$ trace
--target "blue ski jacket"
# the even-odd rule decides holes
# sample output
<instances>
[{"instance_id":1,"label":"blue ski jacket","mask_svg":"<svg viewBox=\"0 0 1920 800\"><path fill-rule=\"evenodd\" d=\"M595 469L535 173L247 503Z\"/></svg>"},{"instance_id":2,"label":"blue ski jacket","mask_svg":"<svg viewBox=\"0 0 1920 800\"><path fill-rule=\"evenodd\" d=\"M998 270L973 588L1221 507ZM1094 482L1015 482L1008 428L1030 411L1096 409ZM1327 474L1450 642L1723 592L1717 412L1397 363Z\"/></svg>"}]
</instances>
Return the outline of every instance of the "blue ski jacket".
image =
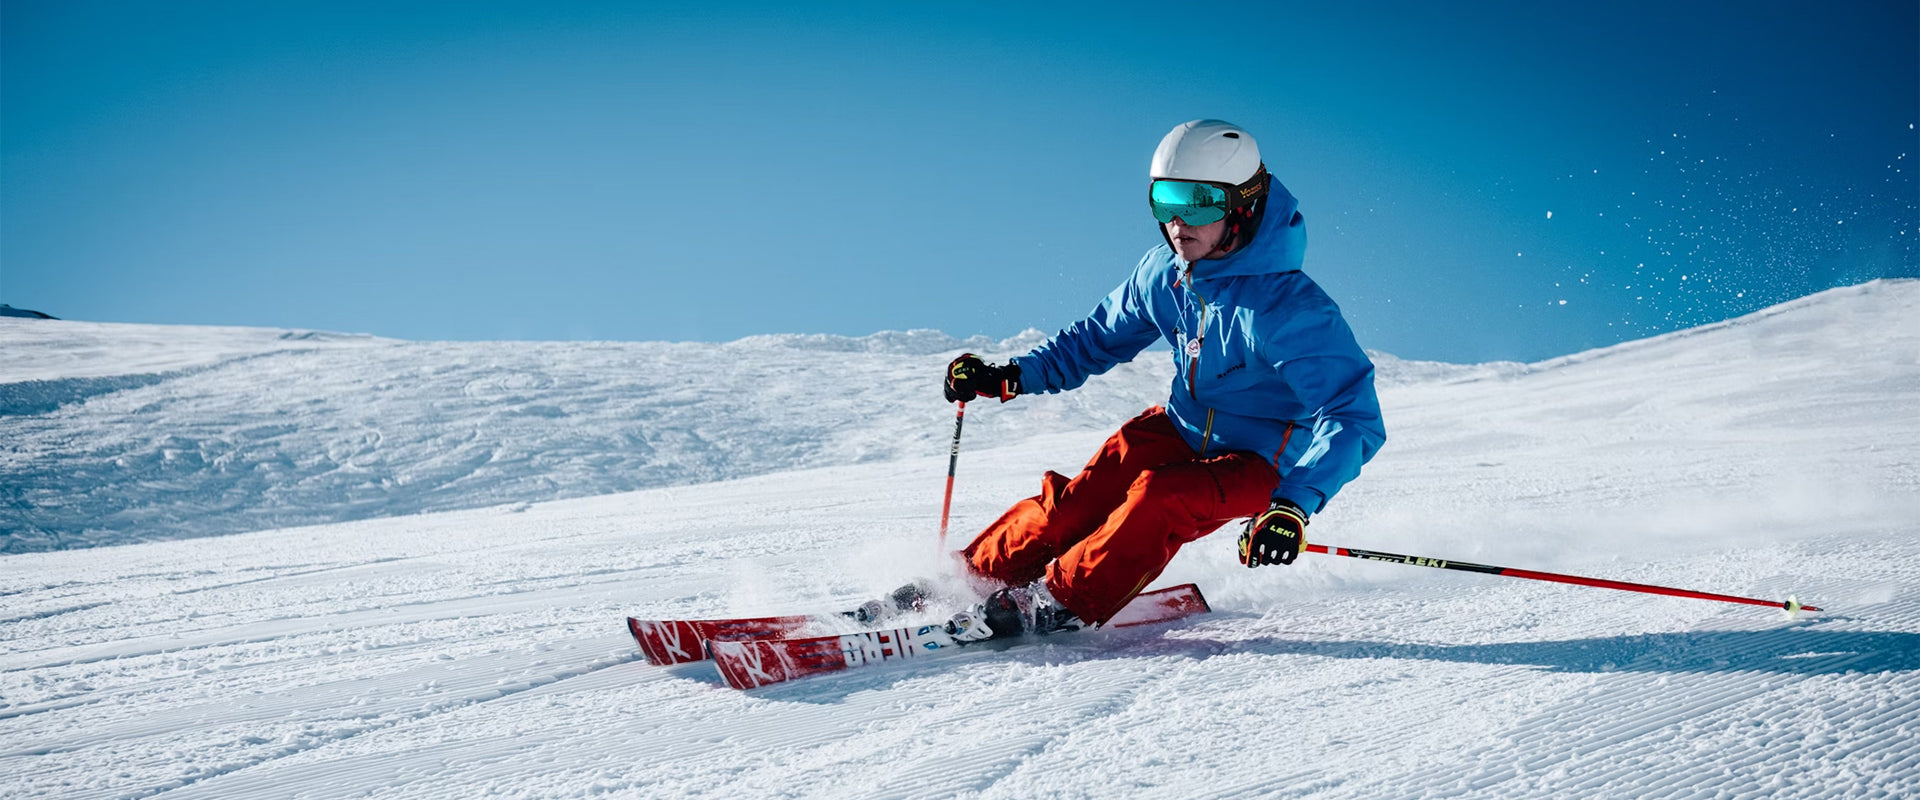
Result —
<instances>
[{"instance_id":1,"label":"blue ski jacket","mask_svg":"<svg viewBox=\"0 0 1920 800\"><path fill-rule=\"evenodd\" d=\"M1165 243L1147 252L1127 280L1110 293L1091 314L1014 361L1020 368L1022 391L1059 392L1079 387L1090 377L1130 360L1159 338L1172 343L1176 372L1166 412L1189 445L1202 456L1245 450L1268 458L1281 477L1274 494L1314 514L1351 479L1385 442L1385 431L1373 382L1374 366L1356 342L1337 305L1301 269L1306 236L1297 200L1275 179L1257 235L1247 247L1224 258L1185 262Z\"/></svg>"}]
</instances>

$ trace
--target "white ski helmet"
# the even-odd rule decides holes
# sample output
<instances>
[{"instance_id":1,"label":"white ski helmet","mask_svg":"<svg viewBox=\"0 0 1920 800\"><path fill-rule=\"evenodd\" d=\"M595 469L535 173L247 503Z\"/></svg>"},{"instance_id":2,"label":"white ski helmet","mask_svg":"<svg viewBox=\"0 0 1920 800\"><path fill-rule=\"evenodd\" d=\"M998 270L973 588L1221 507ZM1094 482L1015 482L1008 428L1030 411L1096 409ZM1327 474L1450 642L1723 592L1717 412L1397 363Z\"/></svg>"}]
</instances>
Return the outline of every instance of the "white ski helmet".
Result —
<instances>
[{"instance_id":1,"label":"white ski helmet","mask_svg":"<svg viewBox=\"0 0 1920 800\"><path fill-rule=\"evenodd\" d=\"M1179 124L1165 136L1154 153L1150 170L1150 179L1166 178L1217 183L1234 186L1247 182L1259 171L1262 163L1257 143L1248 132L1236 125L1219 120L1201 119Z\"/></svg>"},{"instance_id":2,"label":"white ski helmet","mask_svg":"<svg viewBox=\"0 0 1920 800\"><path fill-rule=\"evenodd\" d=\"M1162 139L1150 164L1149 201L1162 225L1158 228L1170 248L1173 243L1164 226L1175 212L1156 197L1158 181L1213 183L1225 191L1214 190L1214 198L1205 205L1226 211L1222 218L1216 210L1213 219L1225 220L1227 228L1215 252L1224 255L1236 253L1254 240L1264 216L1265 201L1271 182L1253 136L1239 126L1219 120L1201 119L1179 124ZM1196 217L1186 214L1183 219L1191 225ZM1184 197L1176 203L1187 203ZM1176 194L1187 190L1175 189Z\"/></svg>"}]
</instances>

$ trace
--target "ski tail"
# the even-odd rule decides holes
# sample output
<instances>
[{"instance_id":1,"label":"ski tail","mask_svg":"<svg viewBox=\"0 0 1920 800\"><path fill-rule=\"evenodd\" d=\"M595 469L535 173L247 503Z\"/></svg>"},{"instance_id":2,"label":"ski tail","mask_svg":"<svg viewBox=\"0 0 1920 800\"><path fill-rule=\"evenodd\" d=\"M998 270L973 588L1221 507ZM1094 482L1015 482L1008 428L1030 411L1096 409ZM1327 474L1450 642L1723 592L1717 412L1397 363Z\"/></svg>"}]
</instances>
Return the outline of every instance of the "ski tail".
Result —
<instances>
[{"instance_id":1,"label":"ski tail","mask_svg":"<svg viewBox=\"0 0 1920 800\"><path fill-rule=\"evenodd\" d=\"M960 644L946 633L943 625L922 625L913 627L799 639L711 640L707 644L710 654L726 683L732 688L744 690L809 676L958 648Z\"/></svg>"},{"instance_id":2,"label":"ski tail","mask_svg":"<svg viewBox=\"0 0 1920 800\"><path fill-rule=\"evenodd\" d=\"M1138 595L1105 623L1104 627L1125 627L1158 623L1212 611L1196 584L1188 583Z\"/></svg>"},{"instance_id":3,"label":"ski tail","mask_svg":"<svg viewBox=\"0 0 1920 800\"><path fill-rule=\"evenodd\" d=\"M634 637L647 661L655 666L666 666L703 660L708 657L706 642L714 640L778 638L802 632L816 621L815 617L803 615L705 620L644 620L628 617L627 622L629 631Z\"/></svg>"},{"instance_id":4,"label":"ski tail","mask_svg":"<svg viewBox=\"0 0 1920 800\"><path fill-rule=\"evenodd\" d=\"M806 638L711 639L705 646L728 686L739 690L752 689L800 678L904 659L935 655L956 650L965 645L947 634L942 624L910 627ZM1166 622L1211 611L1196 585L1185 584L1140 594L1109 621L1108 627L1127 627Z\"/></svg>"},{"instance_id":5,"label":"ski tail","mask_svg":"<svg viewBox=\"0 0 1920 800\"><path fill-rule=\"evenodd\" d=\"M883 599L868 602L857 609L830 614L696 620L645 620L629 617L626 625L649 663L660 667L703 660L709 657L706 643L711 640L730 640L780 638L802 633L824 620L853 620L862 627L876 628L894 619L921 610L929 597L926 587L916 582L900 587Z\"/></svg>"}]
</instances>

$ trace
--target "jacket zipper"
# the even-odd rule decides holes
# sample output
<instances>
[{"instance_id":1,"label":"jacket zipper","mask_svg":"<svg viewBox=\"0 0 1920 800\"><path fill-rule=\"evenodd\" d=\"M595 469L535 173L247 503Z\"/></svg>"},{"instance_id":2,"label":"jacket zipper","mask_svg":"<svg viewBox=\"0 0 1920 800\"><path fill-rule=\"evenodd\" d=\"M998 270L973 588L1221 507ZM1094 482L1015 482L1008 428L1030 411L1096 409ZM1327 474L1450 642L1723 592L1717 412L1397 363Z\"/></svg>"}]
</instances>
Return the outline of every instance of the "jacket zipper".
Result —
<instances>
[{"instance_id":1,"label":"jacket zipper","mask_svg":"<svg viewBox=\"0 0 1920 800\"><path fill-rule=\"evenodd\" d=\"M1197 345L1189 355L1188 386L1191 399L1197 400L1196 378L1198 369L1199 350L1203 347L1207 314L1207 305L1205 299L1197 290L1190 265L1186 272L1187 289L1199 302L1199 323L1195 333L1195 341ZM1210 444L1215 410L1209 407L1199 455L1204 456Z\"/></svg>"}]
</instances>

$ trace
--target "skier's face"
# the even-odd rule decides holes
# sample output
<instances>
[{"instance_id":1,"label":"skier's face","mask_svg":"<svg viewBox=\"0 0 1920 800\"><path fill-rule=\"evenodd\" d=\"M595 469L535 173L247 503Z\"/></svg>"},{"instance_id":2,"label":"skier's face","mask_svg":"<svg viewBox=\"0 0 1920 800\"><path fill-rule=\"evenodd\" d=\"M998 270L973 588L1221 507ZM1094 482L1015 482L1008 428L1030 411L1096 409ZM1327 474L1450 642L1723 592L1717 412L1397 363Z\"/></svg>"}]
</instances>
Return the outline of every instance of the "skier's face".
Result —
<instances>
[{"instance_id":1,"label":"skier's face","mask_svg":"<svg viewBox=\"0 0 1920 800\"><path fill-rule=\"evenodd\" d=\"M1168 238L1177 254L1184 260L1190 263L1214 254L1224 235L1226 227L1226 220L1220 220L1208 225L1195 227L1186 225L1184 221L1176 215L1173 220L1163 226Z\"/></svg>"}]
</instances>

